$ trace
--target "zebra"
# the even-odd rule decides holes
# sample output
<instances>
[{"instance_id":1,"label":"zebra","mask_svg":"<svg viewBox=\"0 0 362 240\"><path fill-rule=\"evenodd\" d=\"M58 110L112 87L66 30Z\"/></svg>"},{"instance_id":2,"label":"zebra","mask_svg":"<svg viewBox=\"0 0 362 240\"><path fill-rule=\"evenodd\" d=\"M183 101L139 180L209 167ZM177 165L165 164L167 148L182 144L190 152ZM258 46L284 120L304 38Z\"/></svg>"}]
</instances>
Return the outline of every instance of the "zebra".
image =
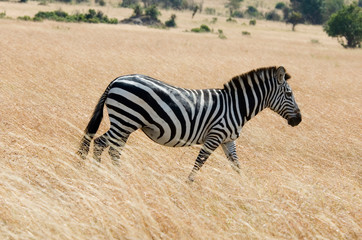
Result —
<instances>
[{"instance_id":1,"label":"zebra","mask_svg":"<svg viewBox=\"0 0 362 240\"><path fill-rule=\"evenodd\" d=\"M107 107L110 123L110 130L94 140L94 158L97 162L101 162L101 155L104 149L109 147L109 154L114 164L119 164L120 154L130 134L138 129L142 130L148 137L157 143L172 147L180 147L203 144L187 180L193 182L196 174L206 161L212 152L221 145L224 152L232 168L240 174L240 166L237 154L235 141L239 136L245 123L265 108L269 108L287 120L288 124L294 127L302 121L301 113L287 80L292 77L286 71L283 66L259 68L234 77L219 89L187 89L173 86L145 75L134 74L118 77L110 83L100 98L91 118L85 130L78 153L84 160L89 152L90 144L98 129L103 117L104 103Z\"/></svg>"}]
</instances>

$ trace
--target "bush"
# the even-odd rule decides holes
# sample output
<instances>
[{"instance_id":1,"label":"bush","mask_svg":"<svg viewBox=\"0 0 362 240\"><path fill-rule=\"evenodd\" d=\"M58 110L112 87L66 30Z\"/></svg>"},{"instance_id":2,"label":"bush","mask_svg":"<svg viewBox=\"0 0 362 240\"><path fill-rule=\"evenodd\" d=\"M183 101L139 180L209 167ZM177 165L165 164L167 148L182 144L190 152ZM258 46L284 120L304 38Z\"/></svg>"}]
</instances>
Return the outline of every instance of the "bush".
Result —
<instances>
[{"instance_id":1,"label":"bush","mask_svg":"<svg viewBox=\"0 0 362 240\"><path fill-rule=\"evenodd\" d=\"M362 35L362 8L358 7L356 3L354 3L348 6L344 6L341 10L336 13L332 15L324 27L324 31L331 37L336 37L342 46L346 48L352 48L361 47ZM347 42L346 44L345 39Z\"/></svg>"},{"instance_id":2,"label":"bush","mask_svg":"<svg viewBox=\"0 0 362 240\"><path fill-rule=\"evenodd\" d=\"M236 23L237 21L231 17L230 16L227 20L226 18L226 22Z\"/></svg>"},{"instance_id":3,"label":"bush","mask_svg":"<svg viewBox=\"0 0 362 240\"><path fill-rule=\"evenodd\" d=\"M215 8L205 8L204 12L205 10L205 14L211 15L215 15L216 13L216 12Z\"/></svg>"},{"instance_id":4,"label":"bush","mask_svg":"<svg viewBox=\"0 0 362 240\"><path fill-rule=\"evenodd\" d=\"M209 27L207 25L203 24L198 28L195 28L191 29L191 32L195 32L200 33L209 32L211 31Z\"/></svg>"},{"instance_id":5,"label":"bush","mask_svg":"<svg viewBox=\"0 0 362 240\"><path fill-rule=\"evenodd\" d=\"M165 24L167 27L176 27L176 21L175 23L176 15L174 14L172 14L170 20L166 21Z\"/></svg>"},{"instance_id":6,"label":"bush","mask_svg":"<svg viewBox=\"0 0 362 240\"><path fill-rule=\"evenodd\" d=\"M251 17L257 17L259 14L257 8L256 8L252 6L248 6L247 11L246 9L246 14L250 16Z\"/></svg>"},{"instance_id":7,"label":"bush","mask_svg":"<svg viewBox=\"0 0 362 240\"><path fill-rule=\"evenodd\" d=\"M99 11L96 12L94 9L90 9L89 8L88 13L84 14L78 13L71 15L61 10L57 10L52 12L44 12L42 11L38 12L32 20L35 21L41 21L45 19L63 22L82 22L95 23L99 23L118 24L118 19L114 18L109 19L103 12ZM25 17L20 17L17 19L26 20L31 20L31 18L27 16L23 16Z\"/></svg>"},{"instance_id":8,"label":"bush","mask_svg":"<svg viewBox=\"0 0 362 240\"><path fill-rule=\"evenodd\" d=\"M228 38L224 35L223 30L219 29L218 30L218 37L221 39L226 39Z\"/></svg>"},{"instance_id":9,"label":"bush","mask_svg":"<svg viewBox=\"0 0 362 240\"><path fill-rule=\"evenodd\" d=\"M256 20L255 19L251 19L249 22L249 25L254 25L252 26L256 25Z\"/></svg>"},{"instance_id":10,"label":"bush","mask_svg":"<svg viewBox=\"0 0 362 240\"><path fill-rule=\"evenodd\" d=\"M138 4L136 5L135 5L133 9L134 9L133 14L132 16L137 17L141 16L143 14L143 10L141 6Z\"/></svg>"},{"instance_id":11,"label":"bush","mask_svg":"<svg viewBox=\"0 0 362 240\"><path fill-rule=\"evenodd\" d=\"M237 10L233 12L232 17L243 18L244 17L244 13L238 10Z\"/></svg>"},{"instance_id":12,"label":"bush","mask_svg":"<svg viewBox=\"0 0 362 240\"><path fill-rule=\"evenodd\" d=\"M31 21L32 20L30 16L19 16L17 19L25 21Z\"/></svg>"},{"instance_id":13,"label":"bush","mask_svg":"<svg viewBox=\"0 0 362 240\"><path fill-rule=\"evenodd\" d=\"M280 21L281 18L279 14L274 10L271 11L267 13L266 14L266 20L276 21Z\"/></svg>"},{"instance_id":14,"label":"bush","mask_svg":"<svg viewBox=\"0 0 362 240\"><path fill-rule=\"evenodd\" d=\"M127 8L133 8L138 5L138 0L123 0L122 3L119 4L120 7Z\"/></svg>"},{"instance_id":15,"label":"bush","mask_svg":"<svg viewBox=\"0 0 362 240\"><path fill-rule=\"evenodd\" d=\"M145 9L145 15L150 17L153 20L157 20L159 15L161 15L161 14L157 8L156 5L153 5Z\"/></svg>"},{"instance_id":16,"label":"bush","mask_svg":"<svg viewBox=\"0 0 362 240\"><path fill-rule=\"evenodd\" d=\"M209 27L207 25L203 24L200 26L200 30L203 32L210 32L211 31Z\"/></svg>"},{"instance_id":17,"label":"bush","mask_svg":"<svg viewBox=\"0 0 362 240\"><path fill-rule=\"evenodd\" d=\"M246 36L250 36L252 34L250 32L246 31L242 31L242 35Z\"/></svg>"},{"instance_id":18,"label":"bush","mask_svg":"<svg viewBox=\"0 0 362 240\"><path fill-rule=\"evenodd\" d=\"M4 11L5 12L0 12L0 19L3 18L7 17L6 16L6 12Z\"/></svg>"},{"instance_id":19,"label":"bush","mask_svg":"<svg viewBox=\"0 0 362 240\"><path fill-rule=\"evenodd\" d=\"M279 9L280 10L286 7L286 4L283 2L279 2L275 5L275 9Z\"/></svg>"},{"instance_id":20,"label":"bush","mask_svg":"<svg viewBox=\"0 0 362 240\"><path fill-rule=\"evenodd\" d=\"M61 10L58 10L50 12L45 12L41 11L36 14L35 17L41 19L45 19L57 21L64 21L68 16L69 15L65 12Z\"/></svg>"},{"instance_id":21,"label":"bush","mask_svg":"<svg viewBox=\"0 0 362 240\"><path fill-rule=\"evenodd\" d=\"M57 1L65 3L71 3L73 1L71 0L57 0Z\"/></svg>"}]
</instances>

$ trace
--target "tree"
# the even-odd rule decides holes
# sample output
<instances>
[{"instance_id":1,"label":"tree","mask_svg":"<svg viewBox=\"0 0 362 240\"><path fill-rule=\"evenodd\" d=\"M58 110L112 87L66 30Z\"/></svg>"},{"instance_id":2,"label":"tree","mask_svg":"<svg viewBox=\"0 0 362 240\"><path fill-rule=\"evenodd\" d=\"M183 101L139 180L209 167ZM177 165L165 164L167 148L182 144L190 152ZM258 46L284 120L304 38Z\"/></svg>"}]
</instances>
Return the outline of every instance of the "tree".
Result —
<instances>
[{"instance_id":1,"label":"tree","mask_svg":"<svg viewBox=\"0 0 362 240\"><path fill-rule=\"evenodd\" d=\"M157 20L159 15L161 15L161 14L157 8L157 6L155 5L153 5L145 9L145 15L150 17L153 20Z\"/></svg>"},{"instance_id":2,"label":"tree","mask_svg":"<svg viewBox=\"0 0 362 240\"><path fill-rule=\"evenodd\" d=\"M297 12L293 11L289 16L287 20L286 19L286 23L288 23L292 24L292 31L295 31L295 26L300 23L303 23L303 18L301 13L299 12Z\"/></svg>"},{"instance_id":3,"label":"tree","mask_svg":"<svg viewBox=\"0 0 362 240\"><path fill-rule=\"evenodd\" d=\"M240 5L243 0L229 0L225 5L225 7L229 9L230 13L230 16L232 16L234 11L239 9L240 7Z\"/></svg>"},{"instance_id":4,"label":"tree","mask_svg":"<svg viewBox=\"0 0 362 240\"><path fill-rule=\"evenodd\" d=\"M320 24L323 22L322 15L322 5L323 1L321 0L290 0L292 8L292 10L296 12L300 12L305 21L310 23L313 24Z\"/></svg>"},{"instance_id":5,"label":"tree","mask_svg":"<svg viewBox=\"0 0 362 240\"><path fill-rule=\"evenodd\" d=\"M361 47L362 35L362 7L357 6L357 2L352 4L344 7L336 13L332 15L324 27L324 31L331 37L336 37L342 46L346 48L352 48ZM347 43L344 43L346 39Z\"/></svg>"},{"instance_id":6,"label":"tree","mask_svg":"<svg viewBox=\"0 0 362 240\"><path fill-rule=\"evenodd\" d=\"M322 6L322 12L323 22L325 22L329 19L332 14L338 11L342 8L344 4L344 0L324 0Z\"/></svg>"}]
</instances>

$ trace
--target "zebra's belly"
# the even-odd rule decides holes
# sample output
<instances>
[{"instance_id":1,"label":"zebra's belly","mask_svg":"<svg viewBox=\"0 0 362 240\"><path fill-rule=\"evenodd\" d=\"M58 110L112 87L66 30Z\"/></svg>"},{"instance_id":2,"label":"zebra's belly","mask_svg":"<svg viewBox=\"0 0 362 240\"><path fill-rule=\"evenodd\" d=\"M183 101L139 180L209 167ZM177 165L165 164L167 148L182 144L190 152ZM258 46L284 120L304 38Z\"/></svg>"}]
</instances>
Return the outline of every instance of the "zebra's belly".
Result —
<instances>
[{"instance_id":1,"label":"zebra's belly","mask_svg":"<svg viewBox=\"0 0 362 240\"><path fill-rule=\"evenodd\" d=\"M163 132L155 126L151 125L152 126L146 126L142 128L142 130L150 139L159 144L171 147L179 147L190 146L203 143L203 139L190 139L182 138L178 136L171 136L168 134Z\"/></svg>"}]
</instances>

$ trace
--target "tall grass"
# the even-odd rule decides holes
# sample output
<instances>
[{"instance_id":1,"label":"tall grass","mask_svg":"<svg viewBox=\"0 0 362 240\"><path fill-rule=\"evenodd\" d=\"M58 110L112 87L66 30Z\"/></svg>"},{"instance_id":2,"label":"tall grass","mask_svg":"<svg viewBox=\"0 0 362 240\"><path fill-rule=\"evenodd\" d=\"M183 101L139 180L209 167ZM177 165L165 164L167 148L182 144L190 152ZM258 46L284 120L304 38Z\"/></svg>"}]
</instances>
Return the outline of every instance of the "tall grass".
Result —
<instances>
[{"instance_id":1,"label":"tall grass","mask_svg":"<svg viewBox=\"0 0 362 240\"><path fill-rule=\"evenodd\" d=\"M227 32L228 41L222 41L209 34L189 34L182 32L195 24L187 12L178 14L178 29L167 31L140 27L49 22L38 23L7 20L0 20L2 36L0 40L1 57L0 118L0 239L235 239L359 239L361 234L361 130L361 73L359 51L347 51L325 35L319 26L300 26L298 33L293 33L283 24L258 21L251 38L241 37L239 26L228 24L221 20L214 26ZM101 93L112 79L123 74L140 73L152 76L178 86L192 88L217 88L234 76L258 67L283 64L292 76L290 83L303 115L303 122L296 128L289 127L283 119L270 111L264 111L245 125L237 144L242 170L240 176L234 172L220 149L213 154L200 171L193 184L187 184L186 180L199 150L198 146L186 148L168 148L155 144L139 131L132 134L122 155L120 166L115 167L105 152L102 164L95 164L89 156L84 162L75 155L82 132ZM107 116L98 134L108 130ZM311 44L310 39L317 39L324 44ZM59 31L57 26L66 26L67 31Z\"/></svg>"}]
</instances>

